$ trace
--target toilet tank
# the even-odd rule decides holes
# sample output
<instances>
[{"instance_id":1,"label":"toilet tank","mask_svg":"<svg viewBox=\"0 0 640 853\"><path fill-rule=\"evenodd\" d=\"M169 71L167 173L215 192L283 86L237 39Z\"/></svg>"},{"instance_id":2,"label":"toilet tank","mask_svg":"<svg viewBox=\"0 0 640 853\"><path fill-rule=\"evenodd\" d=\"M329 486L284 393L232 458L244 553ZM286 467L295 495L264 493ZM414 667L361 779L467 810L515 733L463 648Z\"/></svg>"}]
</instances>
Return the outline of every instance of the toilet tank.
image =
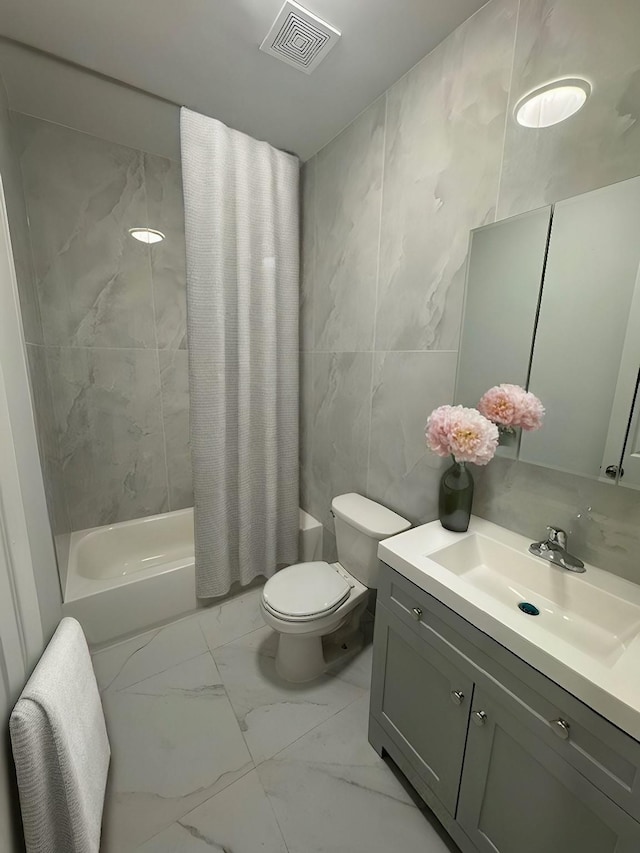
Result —
<instances>
[{"instance_id":1,"label":"toilet tank","mask_svg":"<svg viewBox=\"0 0 640 853\"><path fill-rule=\"evenodd\" d=\"M368 588L377 588L379 565L377 550L380 541L408 529L412 525L408 521L387 508L356 493L349 493L335 497L332 502L332 509L335 520L335 529L339 562L347 571Z\"/></svg>"}]
</instances>

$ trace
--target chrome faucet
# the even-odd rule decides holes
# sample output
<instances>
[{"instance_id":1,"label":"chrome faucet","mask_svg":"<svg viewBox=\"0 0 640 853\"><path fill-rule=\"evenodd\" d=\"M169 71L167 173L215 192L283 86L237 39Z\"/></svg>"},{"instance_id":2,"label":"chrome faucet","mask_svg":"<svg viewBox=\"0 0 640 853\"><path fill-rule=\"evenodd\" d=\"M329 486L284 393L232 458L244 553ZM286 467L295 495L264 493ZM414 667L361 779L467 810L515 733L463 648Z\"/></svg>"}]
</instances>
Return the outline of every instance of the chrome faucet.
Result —
<instances>
[{"instance_id":1,"label":"chrome faucet","mask_svg":"<svg viewBox=\"0 0 640 853\"><path fill-rule=\"evenodd\" d=\"M564 530L548 526L547 528L549 535L547 539L532 543L529 547L529 551L533 554L542 558L554 564L573 572L582 573L586 571L584 563L578 558L569 553L566 549L567 543L567 535Z\"/></svg>"}]
</instances>

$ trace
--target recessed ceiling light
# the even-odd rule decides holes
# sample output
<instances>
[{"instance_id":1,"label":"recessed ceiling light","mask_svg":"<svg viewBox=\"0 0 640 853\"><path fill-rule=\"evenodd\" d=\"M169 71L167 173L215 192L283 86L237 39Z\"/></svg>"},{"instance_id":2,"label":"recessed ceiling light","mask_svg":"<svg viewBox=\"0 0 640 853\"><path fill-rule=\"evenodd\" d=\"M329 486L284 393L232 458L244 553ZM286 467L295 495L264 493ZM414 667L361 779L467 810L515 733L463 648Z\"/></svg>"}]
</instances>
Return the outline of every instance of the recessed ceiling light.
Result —
<instances>
[{"instance_id":1,"label":"recessed ceiling light","mask_svg":"<svg viewBox=\"0 0 640 853\"><path fill-rule=\"evenodd\" d=\"M542 128L551 126L567 119L581 109L591 92L591 85L586 80L579 78L567 78L549 83L534 90L520 99L515 108L516 119L520 125L530 128Z\"/></svg>"},{"instance_id":2,"label":"recessed ceiling light","mask_svg":"<svg viewBox=\"0 0 640 853\"><path fill-rule=\"evenodd\" d=\"M159 242L165 239L165 235L161 232L154 229L143 227L138 227L134 228L130 228L129 233L133 238L141 242L151 244Z\"/></svg>"}]
</instances>

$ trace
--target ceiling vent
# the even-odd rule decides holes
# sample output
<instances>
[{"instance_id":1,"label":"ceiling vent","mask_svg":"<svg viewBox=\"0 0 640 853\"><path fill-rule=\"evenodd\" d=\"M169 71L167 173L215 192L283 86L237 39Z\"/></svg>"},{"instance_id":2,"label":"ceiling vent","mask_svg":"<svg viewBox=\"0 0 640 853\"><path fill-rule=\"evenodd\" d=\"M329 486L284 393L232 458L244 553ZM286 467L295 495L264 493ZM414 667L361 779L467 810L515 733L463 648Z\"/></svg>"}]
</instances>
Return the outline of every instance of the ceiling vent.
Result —
<instances>
[{"instance_id":1,"label":"ceiling vent","mask_svg":"<svg viewBox=\"0 0 640 853\"><path fill-rule=\"evenodd\" d=\"M314 70L340 38L341 33L329 24L291 0L287 0L259 49L308 74Z\"/></svg>"}]
</instances>

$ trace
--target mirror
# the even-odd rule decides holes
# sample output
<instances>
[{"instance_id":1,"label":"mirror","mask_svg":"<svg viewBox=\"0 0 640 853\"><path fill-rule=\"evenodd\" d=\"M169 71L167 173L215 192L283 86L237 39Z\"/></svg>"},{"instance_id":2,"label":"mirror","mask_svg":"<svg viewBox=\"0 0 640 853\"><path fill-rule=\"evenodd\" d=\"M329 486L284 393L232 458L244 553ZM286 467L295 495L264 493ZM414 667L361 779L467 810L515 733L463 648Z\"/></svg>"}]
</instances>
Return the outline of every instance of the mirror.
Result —
<instances>
[{"instance_id":1,"label":"mirror","mask_svg":"<svg viewBox=\"0 0 640 853\"><path fill-rule=\"evenodd\" d=\"M511 383L527 387L533 341L551 218L551 206L472 231L470 258L468 266L463 331L460 347L455 402L474 408L484 392L496 384ZM498 454L514 457L517 452L517 444L498 448Z\"/></svg>"},{"instance_id":2,"label":"mirror","mask_svg":"<svg viewBox=\"0 0 640 853\"><path fill-rule=\"evenodd\" d=\"M537 465L640 489L640 405L637 390L640 361L640 177L559 202L552 206L476 229L471 236L464 315L457 377L456 402L474 407L488 387L507 382L522 385L542 399L547 411L543 430L521 434L513 445L500 448L501 454Z\"/></svg>"}]
</instances>

